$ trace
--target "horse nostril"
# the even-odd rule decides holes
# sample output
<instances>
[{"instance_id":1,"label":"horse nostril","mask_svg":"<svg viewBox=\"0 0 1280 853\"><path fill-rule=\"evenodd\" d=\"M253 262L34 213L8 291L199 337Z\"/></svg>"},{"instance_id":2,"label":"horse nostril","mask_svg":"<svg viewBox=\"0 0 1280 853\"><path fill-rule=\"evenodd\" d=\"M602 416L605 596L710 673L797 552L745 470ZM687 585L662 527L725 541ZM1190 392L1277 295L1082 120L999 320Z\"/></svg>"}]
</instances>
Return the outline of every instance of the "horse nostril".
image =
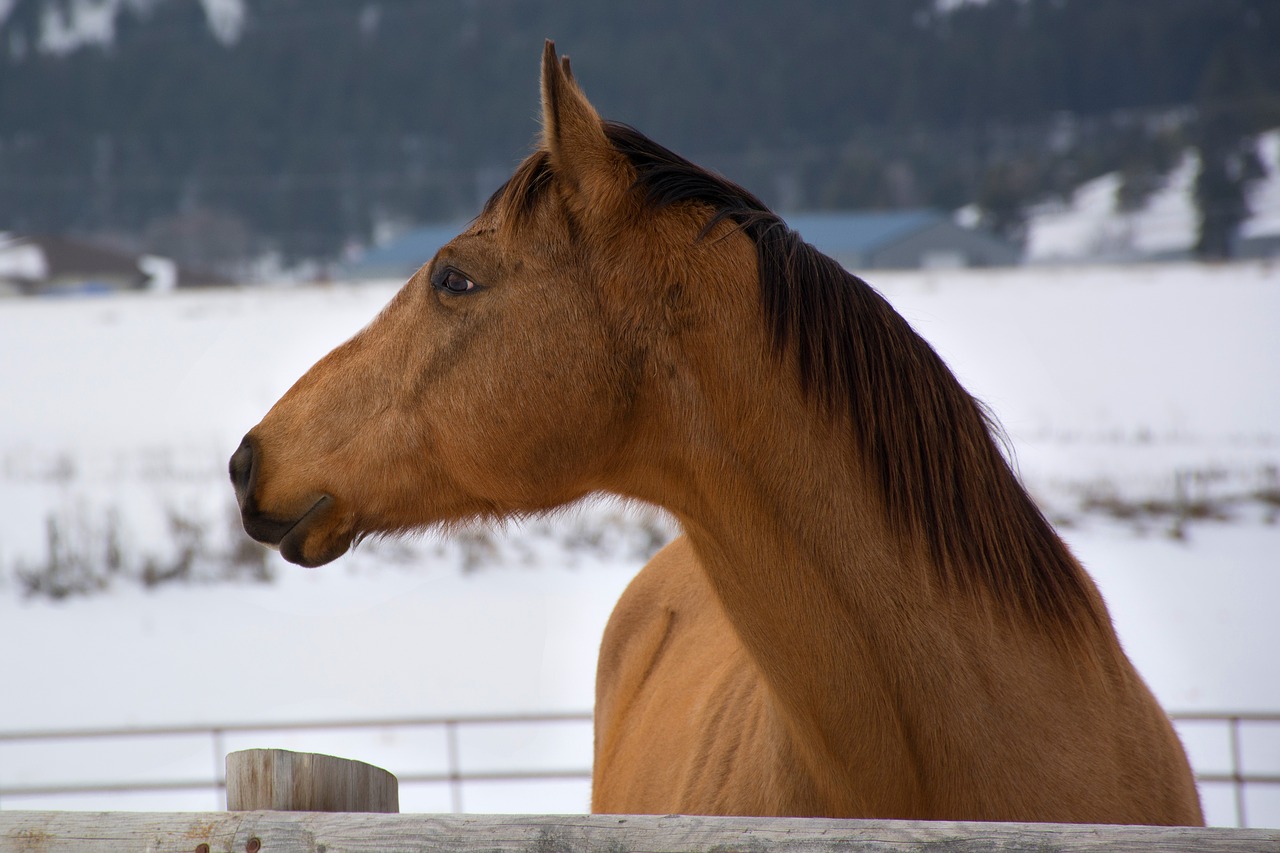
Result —
<instances>
[{"instance_id":1,"label":"horse nostril","mask_svg":"<svg viewBox=\"0 0 1280 853\"><path fill-rule=\"evenodd\" d=\"M254 452L252 442L249 436L245 436L240 446L231 457L229 465L229 472L238 502L243 509L252 492L254 468Z\"/></svg>"}]
</instances>

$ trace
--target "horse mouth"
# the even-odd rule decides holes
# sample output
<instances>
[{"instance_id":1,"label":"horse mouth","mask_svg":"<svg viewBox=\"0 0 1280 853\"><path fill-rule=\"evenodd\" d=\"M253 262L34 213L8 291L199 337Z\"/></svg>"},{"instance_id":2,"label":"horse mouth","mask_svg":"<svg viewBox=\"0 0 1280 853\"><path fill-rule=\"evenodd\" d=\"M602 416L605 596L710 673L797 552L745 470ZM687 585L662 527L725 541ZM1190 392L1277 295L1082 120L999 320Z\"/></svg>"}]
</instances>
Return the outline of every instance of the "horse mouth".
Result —
<instances>
[{"instance_id":1,"label":"horse mouth","mask_svg":"<svg viewBox=\"0 0 1280 853\"><path fill-rule=\"evenodd\" d=\"M330 495L322 495L300 516L290 519L280 519L255 512L251 510L242 512L242 520L245 531L250 537L263 544L277 549L287 561L306 567L316 567L332 561L347 550L349 542L335 543L331 542L318 553L308 553L307 545L308 539L334 507L335 501ZM321 539L333 539L330 535Z\"/></svg>"},{"instance_id":2,"label":"horse mouth","mask_svg":"<svg viewBox=\"0 0 1280 853\"><path fill-rule=\"evenodd\" d=\"M313 567L329 562L346 552L353 538L349 533L333 529L321 530L322 523L330 519L336 506L335 498L322 492L301 515L283 517L262 511L255 494L258 488L261 455L256 441L247 434L229 462L229 473L234 488L244 530L253 539L270 547L277 548L285 559L302 566ZM307 548L308 538L313 540L310 555Z\"/></svg>"}]
</instances>

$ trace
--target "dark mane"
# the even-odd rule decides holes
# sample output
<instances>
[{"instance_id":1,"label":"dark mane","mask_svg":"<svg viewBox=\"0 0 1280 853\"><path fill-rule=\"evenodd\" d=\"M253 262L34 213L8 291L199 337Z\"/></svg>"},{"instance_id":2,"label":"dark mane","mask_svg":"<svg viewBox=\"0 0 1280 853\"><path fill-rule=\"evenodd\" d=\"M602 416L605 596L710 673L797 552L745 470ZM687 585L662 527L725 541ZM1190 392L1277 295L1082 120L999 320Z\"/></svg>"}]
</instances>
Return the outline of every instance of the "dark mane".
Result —
<instances>
[{"instance_id":1,"label":"dark mane","mask_svg":"<svg viewBox=\"0 0 1280 853\"><path fill-rule=\"evenodd\" d=\"M540 150L529 156L503 184L492 194L483 207L481 216L499 212L503 218L518 221L531 213L548 185L552 176L549 159L546 152Z\"/></svg>"},{"instance_id":2,"label":"dark mane","mask_svg":"<svg viewBox=\"0 0 1280 853\"><path fill-rule=\"evenodd\" d=\"M803 391L829 412L846 411L859 445L884 494L890 524L909 541L925 543L946 588L986 587L998 598L1037 618L1062 619L1080 626L1106 620L1094 605L1088 579L1018 480L999 449L986 411L965 391L941 359L877 291L808 244L750 192L691 163L625 125L606 122L606 135L637 171L635 187L655 209L686 202L706 205L712 212L702 235L724 220L733 221L756 246L762 308L778 357L793 353Z\"/></svg>"}]
</instances>

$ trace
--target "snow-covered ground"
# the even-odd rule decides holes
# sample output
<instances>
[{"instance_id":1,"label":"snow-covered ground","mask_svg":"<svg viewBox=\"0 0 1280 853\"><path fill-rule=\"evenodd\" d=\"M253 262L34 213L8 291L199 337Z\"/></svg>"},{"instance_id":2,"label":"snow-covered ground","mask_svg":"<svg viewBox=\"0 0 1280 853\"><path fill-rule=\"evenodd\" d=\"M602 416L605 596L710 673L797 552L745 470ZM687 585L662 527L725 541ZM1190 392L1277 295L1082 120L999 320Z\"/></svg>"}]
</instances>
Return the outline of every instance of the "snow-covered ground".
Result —
<instances>
[{"instance_id":1,"label":"snow-covered ground","mask_svg":"<svg viewBox=\"0 0 1280 853\"><path fill-rule=\"evenodd\" d=\"M669 526L665 519L604 502L493 534L374 544L317 571L239 557L224 462L242 434L311 362L370 319L395 290L389 283L307 289L230 291L58 301L0 300L0 733L78 727L286 721L590 709L596 644L614 599ZM1280 576L1276 492L1280 487L1280 267L1242 264L879 274L874 281L1001 418L1024 477L1103 588L1127 649L1167 707L1177 710L1280 710ZM210 774L209 740L173 738L108 756L107 745L12 744L0 741L0 789L37 783ZM467 733L462 760L472 769L521 762L580 768L590 761L590 727L567 723L551 735ZM350 735L227 740L227 749L266 744L346 754L405 772L439 769L442 746L389 730L370 737ZM566 782L540 787L469 785L467 808L503 811L582 811L587 805L586 783ZM216 808L213 796L3 797L5 807ZM56 561L89 563L106 588L56 600L23 592ZM1245 732L1246 769L1280 774L1280 731L1257 726ZM1225 734L1192 725L1183 730L1202 769L1224 769ZM1249 792L1250 822L1280 826L1280 785ZM405 810L448 809L443 785L405 791ZM1231 821L1229 789L1205 790L1212 819ZM145 586L144 581L185 566L197 583ZM118 569L104 576L98 565L112 554Z\"/></svg>"}]
</instances>

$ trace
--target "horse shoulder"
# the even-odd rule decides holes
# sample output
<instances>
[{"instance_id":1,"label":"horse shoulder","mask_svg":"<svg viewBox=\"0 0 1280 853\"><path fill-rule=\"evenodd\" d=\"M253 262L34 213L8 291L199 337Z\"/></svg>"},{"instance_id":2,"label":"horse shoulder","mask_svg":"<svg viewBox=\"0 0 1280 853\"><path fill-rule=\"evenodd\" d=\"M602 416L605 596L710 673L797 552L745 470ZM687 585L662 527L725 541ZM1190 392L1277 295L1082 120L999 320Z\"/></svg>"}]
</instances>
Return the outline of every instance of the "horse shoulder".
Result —
<instances>
[{"instance_id":1,"label":"horse shoulder","mask_svg":"<svg viewBox=\"0 0 1280 853\"><path fill-rule=\"evenodd\" d=\"M691 603L686 575L698 571L697 560L682 536L669 544L653 557L629 584L612 612L603 637L598 661L596 708L597 728L602 719L608 719L619 705L625 705L639 693L668 647L678 613L682 611L687 620Z\"/></svg>"},{"instance_id":2,"label":"horse shoulder","mask_svg":"<svg viewBox=\"0 0 1280 853\"><path fill-rule=\"evenodd\" d=\"M763 680L725 616L688 541L681 536L657 554L630 583L613 611L603 638L597 673L595 767L593 773L593 812L616 813L793 814L805 798L796 791L795 766Z\"/></svg>"}]
</instances>

